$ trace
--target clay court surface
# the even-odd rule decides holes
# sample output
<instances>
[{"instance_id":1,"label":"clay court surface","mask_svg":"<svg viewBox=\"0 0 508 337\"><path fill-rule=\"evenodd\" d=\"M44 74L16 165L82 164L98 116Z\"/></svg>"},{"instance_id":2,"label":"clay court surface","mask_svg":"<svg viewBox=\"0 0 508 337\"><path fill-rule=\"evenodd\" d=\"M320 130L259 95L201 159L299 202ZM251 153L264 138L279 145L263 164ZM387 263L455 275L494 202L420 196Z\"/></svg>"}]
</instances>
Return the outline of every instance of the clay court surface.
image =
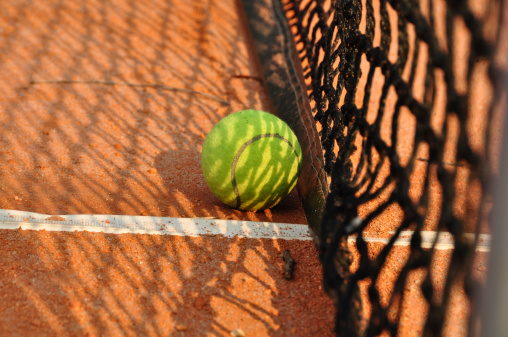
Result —
<instances>
[{"instance_id":1,"label":"clay court surface","mask_svg":"<svg viewBox=\"0 0 508 337\"><path fill-rule=\"evenodd\" d=\"M248 108L270 110L238 3L233 0L207 1L154 0L142 2L123 0L99 1L36 1L3 0L0 16L0 208L55 215L76 214L107 214L242 220L297 224L307 224L297 191L272 209L262 212L242 212L223 206L207 187L200 169L200 156L203 140L215 123L232 112ZM235 329L243 330L246 336L333 336L334 306L322 289L321 268L313 241L299 240L200 237L19 230L0 230L0 335L174 336L227 336ZM426 307L416 286L423 276L415 274L406 290L415 305L401 320L403 336L418 335ZM463 293L455 292L449 326L450 335L461 335L465 332ZM391 258L380 282L390 292L390 270L399 268L408 247L398 247ZM293 280L284 280L282 253L288 248L297 262ZM436 282L441 281L450 252L444 249L437 254ZM482 279L486 266L486 253L478 256L473 272ZM394 226L380 230L375 223L373 236L387 237ZM371 244L373 255L382 245Z\"/></svg>"}]
</instances>

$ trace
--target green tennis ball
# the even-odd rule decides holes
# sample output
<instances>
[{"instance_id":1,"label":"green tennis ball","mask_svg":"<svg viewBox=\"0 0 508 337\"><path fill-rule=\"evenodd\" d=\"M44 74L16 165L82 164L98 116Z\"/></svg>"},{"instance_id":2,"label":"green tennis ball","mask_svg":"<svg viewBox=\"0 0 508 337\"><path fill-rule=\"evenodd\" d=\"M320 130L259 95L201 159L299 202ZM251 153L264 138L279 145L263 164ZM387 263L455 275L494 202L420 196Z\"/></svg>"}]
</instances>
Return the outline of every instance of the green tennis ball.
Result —
<instances>
[{"instance_id":1,"label":"green tennis ball","mask_svg":"<svg viewBox=\"0 0 508 337\"><path fill-rule=\"evenodd\" d=\"M227 116L217 123L207 136L203 145L201 162L203 174L208 185L214 194L225 204L237 209L249 211L255 211L273 207L282 199L290 193L295 186L301 169L302 151L296 136L287 124L277 117L269 113L255 110L244 110Z\"/></svg>"}]
</instances>

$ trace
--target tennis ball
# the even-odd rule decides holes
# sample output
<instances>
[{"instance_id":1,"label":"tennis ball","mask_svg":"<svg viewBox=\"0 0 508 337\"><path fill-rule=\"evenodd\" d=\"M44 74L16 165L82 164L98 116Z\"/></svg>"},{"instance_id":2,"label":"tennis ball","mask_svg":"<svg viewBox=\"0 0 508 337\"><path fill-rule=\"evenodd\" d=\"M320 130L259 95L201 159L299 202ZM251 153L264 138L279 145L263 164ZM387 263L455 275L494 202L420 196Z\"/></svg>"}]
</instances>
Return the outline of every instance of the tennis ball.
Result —
<instances>
[{"instance_id":1,"label":"tennis ball","mask_svg":"<svg viewBox=\"0 0 508 337\"><path fill-rule=\"evenodd\" d=\"M244 110L230 115L224 118L215 125L204 141L201 161L203 174L208 185L212 191L223 203L237 209L249 211L255 211L273 207L282 199L290 193L295 186L301 169L302 151L296 136L287 124L277 117L269 113L255 110Z\"/></svg>"}]
</instances>

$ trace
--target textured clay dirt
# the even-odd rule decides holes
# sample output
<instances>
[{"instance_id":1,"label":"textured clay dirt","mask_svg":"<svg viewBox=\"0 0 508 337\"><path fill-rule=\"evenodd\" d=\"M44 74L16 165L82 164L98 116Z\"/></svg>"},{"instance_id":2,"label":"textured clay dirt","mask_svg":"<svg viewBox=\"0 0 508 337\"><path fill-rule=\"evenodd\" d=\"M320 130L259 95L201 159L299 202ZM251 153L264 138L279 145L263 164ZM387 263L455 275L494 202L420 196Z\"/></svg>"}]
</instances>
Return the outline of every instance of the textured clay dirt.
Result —
<instances>
[{"instance_id":1,"label":"textured clay dirt","mask_svg":"<svg viewBox=\"0 0 508 337\"><path fill-rule=\"evenodd\" d=\"M293 193L273 209L262 212L242 212L223 206L206 186L200 167L200 155L204 137L220 119L233 112L247 108L267 110L266 100L236 1L183 1L153 0L140 3L126 0L80 2L51 0L38 2L12 0L2 2L0 15L0 208L53 214L122 214L182 217L203 217L306 224L306 220L297 193ZM229 336L234 329L242 329L247 336L331 336L335 309L321 287L321 269L313 242L295 241L100 234L1 230L0 236L0 336L169 336ZM282 253L288 248L297 262L293 281L284 279Z\"/></svg>"},{"instance_id":2,"label":"textured clay dirt","mask_svg":"<svg viewBox=\"0 0 508 337\"><path fill-rule=\"evenodd\" d=\"M0 119L0 206L5 209L15 209L54 214L127 214L184 217L210 217L296 223L307 223L296 192L274 209L256 213L242 212L225 207L214 197L203 179L200 162L202 144L206 135L219 120L233 112L248 108L267 110L266 99L252 54L248 49L246 30L239 18L239 9L234 1L207 2L149 1L139 5L123 0L110 1L72 2L49 1L35 4L19 1L6 1L0 13L1 72ZM51 81L73 81L86 83L55 83ZM165 85L166 89L152 85Z\"/></svg>"},{"instance_id":3,"label":"textured clay dirt","mask_svg":"<svg viewBox=\"0 0 508 337\"><path fill-rule=\"evenodd\" d=\"M208 237L198 238L140 235L89 233L53 233L41 231L14 231L0 230L0 269L4 272L0 282L0 336L36 335L109 336L229 336L231 331L241 328L247 336L332 336L334 310L331 302L321 289L320 267L312 241L233 239ZM286 280L282 274L283 268L282 251L290 250L297 263L292 280Z\"/></svg>"},{"instance_id":4,"label":"textured clay dirt","mask_svg":"<svg viewBox=\"0 0 508 337\"><path fill-rule=\"evenodd\" d=\"M140 2L126 0L62 1L3 0L0 17L0 208L55 214L121 214L254 220L306 224L298 194L293 193L276 207L264 212L242 212L223 206L207 188L200 169L200 154L204 137L221 118L244 108L268 109L268 102L236 0L204 1L151 0ZM0 335L5 336L79 336L205 336L228 335L235 329L243 330L246 336L332 336L334 307L322 290L321 268L312 241L261 240L214 237L192 238L142 235L0 230ZM418 331L423 311L417 304L403 318L404 337ZM390 269L396 270L408 252L397 248L380 282L385 295L389 294ZM297 262L294 280L283 279L281 254L288 248ZM398 223L400 214L395 209L375 221L369 230L379 232ZM455 318L467 311L462 296L457 296ZM437 266L446 264L448 251L437 257ZM406 290L411 294L419 294L409 283ZM409 121L406 130L409 135L415 126ZM363 298L367 298L366 286L362 286ZM445 272L437 268L438 279ZM485 268L481 259L478 271ZM377 245L369 245L376 254ZM362 212L369 213L369 204Z\"/></svg>"}]
</instances>

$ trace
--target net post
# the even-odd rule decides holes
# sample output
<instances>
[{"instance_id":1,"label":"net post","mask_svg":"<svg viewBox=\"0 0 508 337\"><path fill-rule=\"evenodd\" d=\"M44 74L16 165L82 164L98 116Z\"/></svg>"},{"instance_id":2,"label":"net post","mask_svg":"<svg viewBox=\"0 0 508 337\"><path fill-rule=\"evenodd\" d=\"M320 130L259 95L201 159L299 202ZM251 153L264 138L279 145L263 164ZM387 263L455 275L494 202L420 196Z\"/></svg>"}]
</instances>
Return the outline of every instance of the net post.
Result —
<instances>
[{"instance_id":1,"label":"net post","mask_svg":"<svg viewBox=\"0 0 508 337\"><path fill-rule=\"evenodd\" d=\"M494 196L495 196L491 224L492 240L487 272L486 292L483 305L483 313L481 331L481 336L498 337L505 337L508 331L508 293L507 289L508 283L508 206L508 175L506 174L508 171L508 107L505 100L505 110L502 147L501 151L501 157L498 180L495 185ZM508 75L502 79L505 93L508 86Z\"/></svg>"}]
</instances>

